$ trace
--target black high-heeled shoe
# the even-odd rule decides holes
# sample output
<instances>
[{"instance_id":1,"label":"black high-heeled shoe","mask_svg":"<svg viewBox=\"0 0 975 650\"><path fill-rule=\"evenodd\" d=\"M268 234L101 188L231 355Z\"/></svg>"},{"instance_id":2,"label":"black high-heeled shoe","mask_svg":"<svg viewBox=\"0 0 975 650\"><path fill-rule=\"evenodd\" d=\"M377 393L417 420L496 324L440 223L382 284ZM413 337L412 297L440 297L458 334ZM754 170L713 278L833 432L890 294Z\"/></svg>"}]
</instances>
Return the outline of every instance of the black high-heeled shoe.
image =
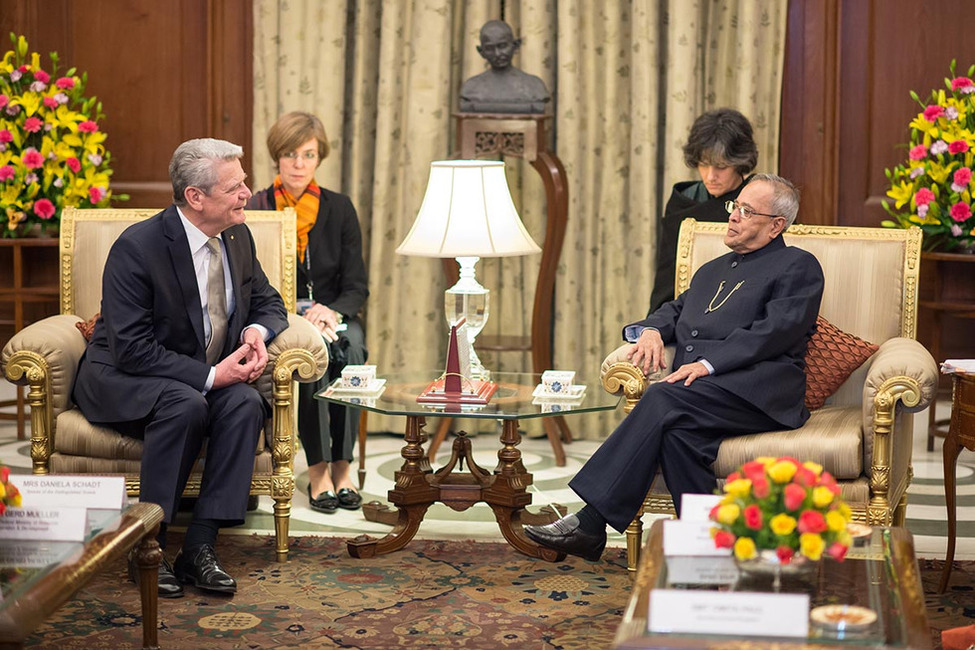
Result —
<instances>
[{"instance_id":1,"label":"black high-heeled shoe","mask_svg":"<svg viewBox=\"0 0 975 650\"><path fill-rule=\"evenodd\" d=\"M310 506L312 510L328 514L333 514L339 506L339 500L335 493L331 491L326 491L320 494L316 497L312 497L310 482L307 487L307 491L309 498Z\"/></svg>"}]
</instances>

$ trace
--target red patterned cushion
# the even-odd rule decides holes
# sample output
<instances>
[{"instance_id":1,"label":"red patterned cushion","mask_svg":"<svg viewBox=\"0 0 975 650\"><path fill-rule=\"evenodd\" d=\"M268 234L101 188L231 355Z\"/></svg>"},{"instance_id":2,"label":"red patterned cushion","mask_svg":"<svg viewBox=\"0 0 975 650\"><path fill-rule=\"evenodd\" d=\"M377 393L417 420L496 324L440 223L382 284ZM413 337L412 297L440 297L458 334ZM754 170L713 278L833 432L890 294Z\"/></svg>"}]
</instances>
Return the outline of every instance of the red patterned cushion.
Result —
<instances>
[{"instance_id":1,"label":"red patterned cushion","mask_svg":"<svg viewBox=\"0 0 975 650\"><path fill-rule=\"evenodd\" d=\"M820 316L817 321L817 330L810 340L805 358L807 383L805 398L805 404L810 411L822 407L828 397L832 395L853 372L857 369L877 350L878 346L841 330Z\"/></svg>"},{"instance_id":2,"label":"red patterned cushion","mask_svg":"<svg viewBox=\"0 0 975 650\"><path fill-rule=\"evenodd\" d=\"M97 313L87 321L76 322L75 325L86 341L90 342L93 335L95 324L101 313Z\"/></svg>"}]
</instances>

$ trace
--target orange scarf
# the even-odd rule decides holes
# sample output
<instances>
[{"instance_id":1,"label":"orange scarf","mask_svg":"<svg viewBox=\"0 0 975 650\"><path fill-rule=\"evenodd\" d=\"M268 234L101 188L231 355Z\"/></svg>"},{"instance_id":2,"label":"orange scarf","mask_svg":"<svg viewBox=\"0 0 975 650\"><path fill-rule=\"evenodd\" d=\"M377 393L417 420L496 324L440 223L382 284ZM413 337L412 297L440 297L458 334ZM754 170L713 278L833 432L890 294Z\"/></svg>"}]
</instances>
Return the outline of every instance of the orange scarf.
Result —
<instances>
[{"instance_id":1,"label":"orange scarf","mask_svg":"<svg viewBox=\"0 0 975 650\"><path fill-rule=\"evenodd\" d=\"M303 262L308 240L308 233L316 223L319 206L321 192L315 181L311 181L299 199L295 199L284 186L279 175L274 178L273 190L275 199L276 209L280 211L287 207L292 207L296 210L297 228L297 252L299 261Z\"/></svg>"}]
</instances>

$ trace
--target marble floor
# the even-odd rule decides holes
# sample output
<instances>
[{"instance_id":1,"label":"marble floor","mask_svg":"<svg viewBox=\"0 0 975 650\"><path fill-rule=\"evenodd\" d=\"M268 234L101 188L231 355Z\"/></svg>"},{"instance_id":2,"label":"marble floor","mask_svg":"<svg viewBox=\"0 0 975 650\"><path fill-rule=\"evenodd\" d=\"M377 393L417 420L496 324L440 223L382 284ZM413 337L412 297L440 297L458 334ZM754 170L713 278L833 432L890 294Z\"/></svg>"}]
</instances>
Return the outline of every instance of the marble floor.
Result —
<instances>
[{"instance_id":1,"label":"marble floor","mask_svg":"<svg viewBox=\"0 0 975 650\"><path fill-rule=\"evenodd\" d=\"M915 415L914 468L915 478L910 488L907 527L914 535L918 557L944 558L946 546L946 523L940 439L931 453L926 451L927 411ZM566 467L556 467L547 438L525 438L520 446L525 467L535 478L529 489L533 499L531 509L554 503L565 505L571 512L580 506L578 498L567 486L567 482L598 446L597 442L575 441L565 447L567 460ZM307 469L303 453L298 452L295 463L298 491L293 501L291 528L292 535L317 535L351 537L364 533L381 537L389 528L383 525L366 521L361 512L340 510L330 515L311 511L305 491ZM450 539L503 540L490 508L483 503L459 513L435 503L427 513L416 538ZM366 477L362 492L365 501L383 500L401 463L402 436L387 434L370 434L367 445ZM975 559L975 454L963 450L958 463L958 539L955 559ZM0 461L10 466L15 474L30 472L29 441L18 441L14 423L0 421ZM261 497L257 510L250 513L244 526L228 531L238 534L273 532L272 502L268 497ZM473 439L474 461L486 469L497 464L496 437L481 433ZM624 535L610 531L609 545L620 546L626 544ZM440 467L449 457L449 445L444 445L434 467ZM0 382L0 400L13 392L7 382ZM946 417L950 404L939 403L939 414Z\"/></svg>"}]
</instances>

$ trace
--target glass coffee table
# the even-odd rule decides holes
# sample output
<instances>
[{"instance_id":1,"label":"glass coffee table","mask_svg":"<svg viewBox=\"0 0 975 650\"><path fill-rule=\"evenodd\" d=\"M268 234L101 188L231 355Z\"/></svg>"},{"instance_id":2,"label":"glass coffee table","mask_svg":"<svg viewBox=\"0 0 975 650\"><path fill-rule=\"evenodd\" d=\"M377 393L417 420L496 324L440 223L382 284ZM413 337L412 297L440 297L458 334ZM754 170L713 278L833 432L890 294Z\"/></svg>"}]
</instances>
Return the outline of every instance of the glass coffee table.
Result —
<instances>
[{"instance_id":1,"label":"glass coffee table","mask_svg":"<svg viewBox=\"0 0 975 650\"><path fill-rule=\"evenodd\" d=\"M151 503L136 503L111 516L83 542L0 540L0 645L20 644L49 616L100 572L116 563L136 547L136 564L139 568L140 589L143 623L143 648L157 648L157 572L163 555L155 538L164 515L161 507Z\"/></svg>"},{"instance_id":2,"label":"glass coffee table","mask_svg":"<svg viewBox=\"0 0 975 650\"><path fill-rule=\"evenodd\" d=\"M809 594L810 610L823 606L850 606L868 609L876 614L876 619L858 628L824 625L811 616L808 638L775 638L752 635L747 637L715 634L687 634L651 632L649 614L654 589L760 592L774 592L772 580L754 579L740 575L731 558L665 556L663 552L663 519L653 523L645 550L641 557L630 600L614 642L616 649L657 648L736 648L785 650L792 648L897 648L921 650L932 646L925 610L924 596L910 532L900 527L874 527L867 538L853 546L843 562L822 560L811 574L801 578L793 576L789 581L783 574L781 591ZM688 560L699 561L706 569L707 579L678 577L696 575L688 568ZM731 571L718 571L720 562L731 562Z\"/></svg>"},{"instance_id":3,"label":"glass coffee table","mask_svg":"<svg viewBox=\"0 0 975 650\"><path fill-rule=\"evenodd\" d=\"M379 513L365 509L366 516L392 525L393 529L380 540L364 535L348 540L348 551L353 557L364 558L399 550L414 537L430 504L440 502L457 511L462 511L482 501L490 506L506 541L516 549L528 555L551 561L561 561L566 554L537 545L522 533L523 525L551 523L559 516L557 512L529 513L525 509L533 500L527 489L533 477L524 467L518 447L521 441L518 425L519 420L615 409L622 398L604 392L598 383L578 383L576 400L540 399L532 395L540 381L540 375L527 373L492 373L492 379L499 387L484 406L420 404L415 399L437 375L437 371L418 371L379 376L376 382L384 382L382 390L377 394L341 389L340 378L315 396L330 402L343 404L383 414L406 416L405 446L402 451L403 464L395 474L395 487L387 493L395 512ZM423 446L429 440L425 430L426 418L450 417L500 420L502 424L497 467L487 471L475 463L472 456L472 440L461 430L453 441L450 458L444 466L434 471Z\"/></svg>"}]
</instances>

